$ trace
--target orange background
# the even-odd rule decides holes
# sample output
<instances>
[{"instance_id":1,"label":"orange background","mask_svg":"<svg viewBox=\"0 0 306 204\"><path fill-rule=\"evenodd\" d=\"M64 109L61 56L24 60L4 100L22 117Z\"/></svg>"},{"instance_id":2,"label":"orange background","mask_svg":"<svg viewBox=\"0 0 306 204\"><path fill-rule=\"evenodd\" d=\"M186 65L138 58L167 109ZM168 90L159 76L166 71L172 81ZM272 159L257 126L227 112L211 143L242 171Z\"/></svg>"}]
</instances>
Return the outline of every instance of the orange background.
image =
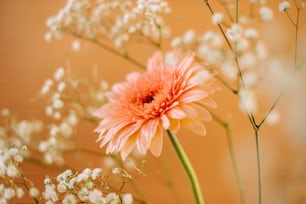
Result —
<instances>
[{"instance_id":1,"label":"orange background","mask_svg":"<svg viewBox=\"0 0 306 204\"><path fill-rule=\"evenodd\" d=\"M58 10L64 6L65 1L55 0L0 0L0 109L9 108L20 119L44 118L44 103L30 101L37 95L45 80L53 75L57 67L64 66L69 58L73 69L83 74L88 74L91 66L97 65L99 69L99 76L111 84L118 81L122 81L127 73L138 68L90 43L81 42L82 50L77 53L73 52L70 45L73 38L66 37L62 40L49 43L44 42L44 35L47 30L45 23L47 18L56 14ZM261 134L263 181L263 203L306 203L306 183L305 178L306 164L305 128L299 132L294 129L286 128L292 121L288 121L285 116L279 125L271 127L263 127ZM205 199L208 204L239 203L239 194L230 160L225 132L215 121L207 124L207 137L192 136L189 132L182 131L179 135L181 142L190 158L199 177ZM162 156L157 159L147 155L148 162L145 170L146 176L139 178L137 182L149 203L193 203L193 199L187 178L167 138L165 138ZM245 115L239 111L236 97L224 90L214 95L219 107L217 112L224 120L230 113L233 119L234 144L240 170L244 183L247 203L257 203L257 181L255 139L252 129ZM167 19L168 24L171 28L173 36L182 35L186 29L192 28L201 33L212 26L209 13L202 1L177 1L171 0L170 5L173 11ZM94 125L85 124L78 128L80 133L76 140L86 148L103 153L95 141L97 135L92 132ZM53 171L30 164L24 164L25 175L35 180L38 186L42 186L44 174L56 175L61 169ZM292 55L293 51L292 30L285 29L283 35L287 36L287 41L277 44L270 43L277 46L273 50L283 50L282 54ZM154 50L152 47L135 47L133 55L144 64ZM290 26L284 15L277 12L277 1L271 1L276 14L277 23L281 24L285 28ZM175 199L171 191L164 182L167 177L172 180L178 199ZM301 39L305 39L305 9L301 17ZM285 95L280 107L293 107L292 100L287 100ZM92 167L101 166L99 159L88 160L88 165ZM264 107L268 107L273 100L266 101L264 95L260 100ZM79 169L84 168L72 159L67 162ZM301 112L305 114L305 105L298 107ZM305 100L302 93L297 100ZM160 181L157 175L161 175L164 181ZM280 33L274 33L273 38L277 37ZM305 77L305 69L300 72ZM305 90L298 90L305 94ZM271 27L275 24L267 24Z\"/></svg>"}]
</instances>

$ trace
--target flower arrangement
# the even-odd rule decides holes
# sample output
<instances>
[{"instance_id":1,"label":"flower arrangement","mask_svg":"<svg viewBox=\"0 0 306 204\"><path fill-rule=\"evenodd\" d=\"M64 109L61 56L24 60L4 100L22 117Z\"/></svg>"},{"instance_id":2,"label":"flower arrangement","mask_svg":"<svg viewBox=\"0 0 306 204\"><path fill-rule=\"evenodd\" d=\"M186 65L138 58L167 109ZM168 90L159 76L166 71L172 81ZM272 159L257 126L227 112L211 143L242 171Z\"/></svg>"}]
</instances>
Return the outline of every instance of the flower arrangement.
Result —
<instances>
[{"instance_id":1,"label":"flower arrangement","mask_svg":"<svg viewBox=\"0 0 306 204\"><path fill-rule=\"evenodd\" d=\"M305 193L300 193L301 186L290 189L283 186L295 186L294 179L280 179L283 188L274 187L275 196L265 190L273 181L263 179L268 176L279 178L274 169L286 168L286 175L296 178L306 168L302 160L300 165L282 160L282 153L270 154L269 150L274 148L266 139L263 153L260 139L268 137L279 141L278 131L294 135L292 139L282 138L293 143L282 148L296 148L296 154L305 155L305 103L305 32L305 1L299 0L267 2L263 0L235 1L221 0L215 1L205 0L197 3L208 18L199 20L212 26L200 32L185 28L184 32L174 32L168 18L174 13L175 1L155 0L67 0L65 5L46 21L47 29L45 42L69 41L74 54L80 53L88 45L93 45L122 61L128 72L124 78L112 85L98 73L99 67L95 66L85 74L78 74L68 56L66 65L56 69L51 77L44 82L34 103L44 103L44 117L27 120L20 119L11 109L3 108L1 112L0 141L0 203L63 203L67 204L82 203L121 204L140 203L242 203L297 203L305 201ZM207 191L214 192L205 181L203 172L196 168L208 165L201 159L195 159L189 156L197 145L205 147L205 138L220 136L220 130L225 130L224 145L229 165L221 167L233 173L229 177L234 181L227 188L234 189L236 196L230 200L206 196ZM176 159L170 159L181 165L184 174L182 192L191 191L183 200L178 192L177 181L173 181L167 169L170 162L163 166L162 176L155 172L154 161L159 161L168 145ZM151 188L150 182L142 183L142 178L151 176L160 180L160 186L170 192L163 197L159 190ZM237 140L241 140L242 133L253 146L253 150L237 149ZM43 179L38 179L29 172L33 168L37 170L42 167L46 172ZM269 156L275 161L274 166L263 172L263 165ZM278 48L275 44L287 40L291 47L284 51ZM252 187L248 188L246 180L249 165L256 170L251 169ZM209 151L200 148L194 157L200 157L205 153L210 157ZM290 28L287 39L274 31L284 32ZM84 144L85 139L92 141L90 148ZM283 98L295 99L282 104ZM155 196L148 198L144 190ZM106 64L112 64L111 60L104 58ZM186 135L200 135L205 137L190 137ZM114 75L118 70L110 70ZM243 126L248 126L246 134ZM298 96L301 104L296 103ZM142 51L148 54L145 58Z\"/></svg>"}]
</instances>

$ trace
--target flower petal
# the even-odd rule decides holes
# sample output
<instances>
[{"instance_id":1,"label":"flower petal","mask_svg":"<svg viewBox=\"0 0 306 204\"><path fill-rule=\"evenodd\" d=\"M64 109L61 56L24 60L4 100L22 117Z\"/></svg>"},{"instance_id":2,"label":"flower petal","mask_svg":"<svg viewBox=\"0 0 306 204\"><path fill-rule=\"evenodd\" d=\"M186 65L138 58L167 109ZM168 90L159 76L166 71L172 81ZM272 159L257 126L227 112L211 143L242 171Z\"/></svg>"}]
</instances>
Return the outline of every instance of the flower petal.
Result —
<instances>
[{"instance_id":1,"label":"flower petal","mask_svg":"<svg viewBox=\"0 0 306 204\"><path fill-rule=\"evenodd\" d=\"M142 153L146 153L150 145L150 143L156 132L157 127L159 120L160 119L158 119L149 120L149 121L143 125L141 130L140 135L137 140L136 142L138 150Z\"/></svg>"},{"instance_id":2,"label":"flower petal","mask_svg":"<svg viewBox=\"0 0 306 204\"><path fill-rule=\"evenodd\" d=\"M150 149L150 151L154 156L159 157L162 151L163 141L163 130L161 126L158 126L157 129L156 133L151 142Z\"/></svg>"},{"instance_id":3,"label":"flower petal","mask_svg":"<svg viewBox=\"0 0 306 204\"><path fill-rule=\"evenodd\" d=\"M163 113L161 117L162 127L166 130L169 128L170 124L169 118L164 114Z\"/></svg>"},{"instance_id":4,"label":"flower petal","mask_svg":"<svg viewBox=\"0 0 306 204\"><path fill-rule=\"evenodd\" d=\"M206 134L206 129L202 121L198 120L190 119L186 119L182 120L182 125L184 128L188 128L190 130L194 133L198 135L205 136Z\"/></svg>"},{"instance_id":5,"label":"flower petal","mask_svg":"<svg viewBox=\"0 0 306 204\"><path fill-rule=\"evenodd\" d=\"M171 118L176 119L182 119L186 117L186 115L184 111L177 106L178 107L174 107L167 112L166 115Z\"/></svg>"},{"instance_id":6,"label":"flower petal","mask_svg":"<svg viewBox=\"0 0 306 204\"><path fill-rule=\"evenodd\" d=\"M182 103L188 103L201 100L208 96L209 95L205 92L201 90L195 89L196 90L192 90L188 91L183 94L182 95L179 100Z\"/></svg>"}]
</instances>

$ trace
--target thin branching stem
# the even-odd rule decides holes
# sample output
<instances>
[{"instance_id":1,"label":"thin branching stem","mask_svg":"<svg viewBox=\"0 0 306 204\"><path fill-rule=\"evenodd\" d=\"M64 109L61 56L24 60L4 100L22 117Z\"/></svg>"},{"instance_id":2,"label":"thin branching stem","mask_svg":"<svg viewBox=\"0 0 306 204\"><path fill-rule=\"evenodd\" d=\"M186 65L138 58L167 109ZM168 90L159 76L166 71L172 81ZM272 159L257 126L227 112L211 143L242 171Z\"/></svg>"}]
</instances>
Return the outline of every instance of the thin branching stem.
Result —
<instances>
[{"instance_id":1,"label":"thin branching stem","mask_svg":"<svg viewBox=\"0 0 306 204\"><path fill-rule=\"evenodd\" d=\"M261 170L260 152L259 135L259 129L257 128L258 129L254 129L255 134L256 146L256 151L257 163L258 179L258 194L259 204L262 204L262 187Z\"/></svg>"}]
</instances>

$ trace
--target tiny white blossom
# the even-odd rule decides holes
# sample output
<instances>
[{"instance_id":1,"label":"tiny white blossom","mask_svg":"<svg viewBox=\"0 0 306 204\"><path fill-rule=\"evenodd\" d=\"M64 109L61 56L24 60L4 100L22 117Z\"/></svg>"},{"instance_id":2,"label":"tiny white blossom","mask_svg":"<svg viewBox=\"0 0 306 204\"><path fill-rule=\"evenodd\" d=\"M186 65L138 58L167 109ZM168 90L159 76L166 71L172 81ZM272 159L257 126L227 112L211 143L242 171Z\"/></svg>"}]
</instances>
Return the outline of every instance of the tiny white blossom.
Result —
<instances>
[{"instance_id":1,"label":"tiny white blossom","mask_svg":"<svg viewBox=\"0 0 306 204\"><path fill-rule=\"evenodd\" d=\"M81 198L79 199L83 201L88 200L88 196L89 192L88 189L83 187L83 189L82 187L78 193L78 197Z\"/></svg>"},{"instance_id":2,"label":"tiny white blossom","mask_svg":"<svg viewBox=\"0 0 306 204\"><path fill-rule=\"evenodd\" d=\"M78 122L78 118L76 113L74 112L76 111L70 111L70 112L67 119L68 123L72 126L75 126Z\"/></svg>"},{"instance_id":3,"label":"tiny white blossom","mask_svg":"<svg viewBox=\"0 0 306 204\"><path fill-rule=\"evenodd\" d=\"M233 24L227 31L226 33L228 38L230 39L228 40L235 41L239 40L241 36L243 31L242 27L238 24Z\"/></svg>"},{"instance_id":4,"label":"tiny white blossom","mask_svg":"<svg viewBox=\"0 0 306 204\"><path fill-rule=\"evenodd\" d=\"M272 9L268 8L270 7L263 6L265 7L261 7L259 11L260 17L261 15L262 20L266 21L270 21L273 20L274 15Z\"/></svg>"},{"instance_id":5,"label":"tiny white blossom","mask_svg":"<svg viewBox=\"0 0 306 204\"><path fill-rule=\"evenodd\" d=\"M257 39L258 38L258 34L257 30L252 28L249 28L245 30L245 37L249 39Z\"/></svg>"},{"instance_id":6,"label":"tiny white blossom","mask_svg":"<svg viewBox=\"0 0 306 204\"><path fill-rule=\"evenodd\" d=\"M180 37L176 37L172 39L171 43L171 47L174 48L180 47L182 44L182 39Z\"/></svg>"},{"instance_id":7,"label":"tiny white blossom","mask_svg":"<svg viewBox=\"0 0 306 204\"><path fill-rule=\"evenodd\" d=\"M31 197L37 197L39 194L39 190L37 188L33 187L32 186L29 190L29 193Z\"/></svg>"},{"instance_id":8,"label":"tiny white blossom","mask_svg":"<svg viewBox=\"0 0 306 204\"><path fill-rule=\"evenodd\" d=\"M119 200L119 196L114 193L110 193L106 196L105 200L106 198L106 203L111 204L119 204L117 203L121 200Z\"/></svg>"},{"instance_id":9,"label":"tiny white blossom","mask_svg":"<svg viewBox=\"0 0 306 204\"><path fill-rule=\"evenodd\" d=\"M64 68L61 67L57 69L54 74L54 78L56 81L60 81L64 76L65 75L65 71Z\"/></svg>"},{"instance_id":10,"label":"tiny white blossom","mask_svg":"<svg viewBox=\"0 0 306 204\"><path fill-rule=\"evenodd\" d=\"M72 194L69 194L65 195L65 196L62 202L64 204L77 204L78 202L77 203L77 198Z\"/></svg>"},{"instance_id":11,"label":"tiny white blossom","mask_svg":"<svg viewBox=\"0 0 306 204\"><path fill-rule=\"evenodd\" d=\"M64 193L67 189L66 185L62 184L58 184L57 187L58 192L60 193Z\"/></svg>"},{"instance_id":12,"label":"tiny white blossom","mask_svg":"<svg viewBox=\"0 0 306 204\"><path fill-rule=\"evenodd\" d=\"M57 120L58 120L62 117L60 112L56 111L55 113L54 111L53 118Z\"/></svg>"},{"instance_id":13,"label":"tiny white blossom","mask_svg":"<svg viewBox=\"0 0 306 204\"><path fill-rule=\"evenodd\" d=\"M128 193L124 193L126 194L122 194L120 195L122 202L122 204L132 204L133 202L133 198L132 194Z\"/></svg>"},{"instance_id":14,"label":"tiny white blossom","mask_svg":"<svg viewBox=\"0 0 306 204\"><path fill-rule=\"evenodd\" d=\"M3 197L8 200L9 200L15 196L15 190L12 188L5 188L3 193Z\"/></svg>"},{"instance_id":15,"label":"tiny white blossom","mask_svg":"<svg viewBox=\"0 0 306 204\"><path fill-rule=\"evenodd\" d=\"M10 163L7 167L7 174L9 177L14 178L18 176L19 174L19 172L15 165L11 164Z\"/></svg>"},{"instance_id":16,"label":"tiny white blossom","mask_svg":"<svg viewBox=\"0 0 306 204\"><path fill-rule=\"evenodd\" d=\"M19 187L16 189L16 195L18 199L19 197L19 199L23 197L25 193L23 189Z\"/></svg>"},{"instance_id":17,"label":"tiny white blossom","mask_svg":"<svg viewBox=\"0 0 306 204\"><path fill-rule=\"evenodd\" d=\"M270 125L274 125L277 124L280 120L280 115L279 111L273 110L268 114L268 116L266 118L266 123Z\"/></svg>"},{"instance_id":18,"label":"tiny white blossom","mask_svg":"<svg viewBox=\"0 0 306 204\"><path fill-rule=\"evenodd\" d=\"M94 181L97 177L101 176L102 170L101 168L96 168L94 169L93 170L91 176Z\"/></svg>"},{"instance_id":19,"label":"tiny white blossom","mask_svg":"<svg viewBox=\"0 0 306 204\"><path fill-rule=\"evenodd\" d=\"M102 197L103 193L100 191L96 189L92 190L94 191L90 191L88 197L89 197L89 201L93 203L101 203L103 202L103 198Z\"/></svg>"},{"instance_id":20,"label":"tiny white blossom","mask_svg":"<svg viewBox=\"0 0 306 204\"><path fill-rule=\"evenodd\" d=\"M113 174L119 174L121 171L121 169L119 168L113 168L112 171Z\"/></svg>"},{"instance_id":21,"label":"tiny white blossom","mask_svg":"<svg viewBox=\"0 0 306 204\"><path fill-rule=\"evenodd\" d=\"M60 109L64 106L64 102L60 99L57 99L53 101L53 104L52 104L55 109Z\"/></svg>"},{"instance_id":22,"label":"tiny white blossom","mask_svg":"<svg viewBox=\"0 0 306 204\"><path fill-rule=\"evenodd\" d=\"M51 116L53 114L53 110L52 106L48 106L45 108L45 112L47 116Z\"/></svg>"},{"instance_id":23,"label":"tiny white blossom","mask_svg":"<svg viewBox=\"0 0 306 204\"><path fill-rule=\"evenodd\" d=\"M216 25L217 24L219 24L223 22L224 18L224 14L222 13L217 12L213 14L212 17L212 23Z\"/></svg>"},{"instance_id":24,"label":"tiny white blossom","mask_svg":"<svg viewBox=\"0 0 306 204\"><path fill-rule=\"evenodd\" d=\"M62 135L67 138L71 136L73 133L73 129L67 122L63 122L61 123L59 128Z\"/></svg>"},{"instance_id":25,"label":"tiny white blossom","mask_svg":"<svg viewBox=\"0 0 306 204\"><path fill-rule=\"evenodd\" d=\"M63 92L65 90L66 86L65 82L61 82L59 83L57 88L59 92Z\"/></svg>"},{"instance_id":26,"label":"tiny white blossom","mask_svg":"<svg viewBox=\"0 0 306 204\"><path fill-rule=\"evenodd\" d=\"M291 6L289 2L288 1L284 1L280 3L279 4L278 10L281 12L287 11L290 7Z\"/></svg>"},{"instance_id":27,"label":"tiny white blossom","mask_svg":"<svg viewBox=\"0 0 306 204\"><path fill-rule=\"evenodd\" d=\"M242 111L244 111L246 113L254 113L256 111L257 107L256 99L255 94L255 93L250 90L246 89L240 89L238 94L239 96L240 101L239 105Z\"/></svg>"},{"instance_id":28,"label":"tiny white blossom","mask_svg":"<svg viewBox=\"0 0 306 204\"><path fill-rule=\"evenodd\" d=\"M184 35L183 38L183 42L188 45L188 44L192 44L194 42L195 38L195 31L193 30L187 30Z\"/></svg>"},{"instance_id":29,"label":"tiny white blossom","mask_svg":"<svg viewBox=\"0 0 306 204\"><path fill-rule=\"evenodd\" d=\"M71 46L72 50L76 52L80 51L81 47L80 41L78 40L74 40L73 42L72 40Z\"/></svg>"}]
</instances>

